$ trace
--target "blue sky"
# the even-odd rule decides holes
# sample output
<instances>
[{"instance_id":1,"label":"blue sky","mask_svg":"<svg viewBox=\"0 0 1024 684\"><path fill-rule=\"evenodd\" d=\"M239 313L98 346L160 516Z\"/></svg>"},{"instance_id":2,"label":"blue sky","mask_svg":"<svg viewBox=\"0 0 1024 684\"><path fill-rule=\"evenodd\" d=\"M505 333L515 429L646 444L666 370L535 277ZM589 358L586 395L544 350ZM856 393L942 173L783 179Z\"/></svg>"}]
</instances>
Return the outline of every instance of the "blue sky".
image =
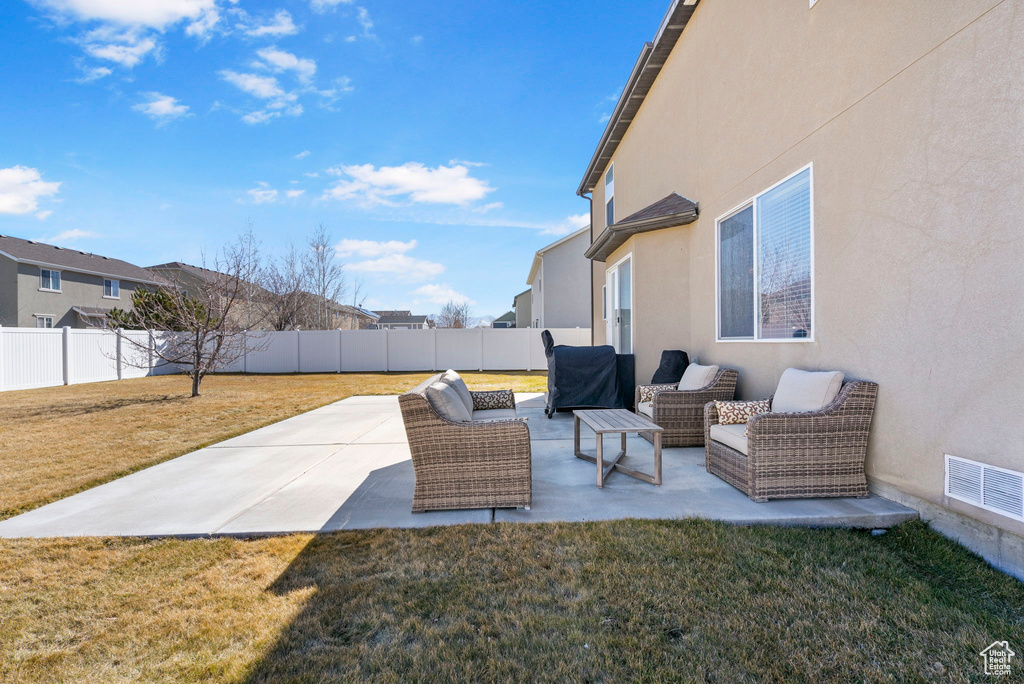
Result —
<instances>
[{"instance_id":1,"label":"blue sky","mask_svg":"<svg viewBox=\"0 0 1024 684\"><path fill-rule=\"evenodd\" d=\"M320 222L332 233L350 278L364 280L368 306L434 312L450 297L469 301L474 316L497 316L510 308L513 295L523 290L534 251L577 226L589 207L574 192L641 44L653 37L667 0L596 0L582 11L579 2L392 1L372 0L33 0L8 0L0 5L0 90L0 233L80 248L145 265L174 260L198 263L251 222L267 253L280 252L290 240L300 245Z\"/></svg>"}]
</instances>

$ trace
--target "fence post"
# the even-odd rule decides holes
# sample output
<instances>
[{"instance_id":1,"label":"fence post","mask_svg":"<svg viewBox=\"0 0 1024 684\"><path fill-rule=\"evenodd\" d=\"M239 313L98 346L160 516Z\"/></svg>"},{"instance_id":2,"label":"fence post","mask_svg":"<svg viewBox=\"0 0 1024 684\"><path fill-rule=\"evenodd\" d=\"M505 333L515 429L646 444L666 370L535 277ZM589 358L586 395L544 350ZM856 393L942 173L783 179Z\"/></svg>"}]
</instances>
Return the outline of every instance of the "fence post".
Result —
<instances>
[{"instance_id":1,"label":"fence post","mask_svg":"<svg viewBox=\"0 0 1024 684\"><path fill-rule=\"evenodd\" d=\"M295 331L296 346L295 355L296 365L295 372L300 374L301 370L301 330L297 329Z\"/></svg>"},{"instance_id":2,"label":"fence post","mask_svg":"<svg viewBox=\"0 0 1024 684\"><path fill-rule=\"evenodd\" d=\"M340 328L335 332L337 333L338 355L338 373L343 372L343 351L342 347L343 343L343 338L342 331Z\"/></svg>"},{"instance_id":3,"label":"fence post","mask_svg":"<svg viewBox=\"0 0 1024 684\"><path fill-rule=\"evenodd\" d=\"M65 325L62 329L62 363L63 385L70 385L70 365L69 361L70 343L70 327Z\"/></svg>"},{"instance_id":4,"label":"fence post","mask_svg":"<svg viewBox=\"0 0 1024 684\"><path fill-rule=\"evenodd\" d=\"M385 356L384 371L389 373L389 341L388 328L384 328L384 344Z\"/></svg>"},{"instance_id":5,"label":"fence post","mask_svg":"<svg viewBox=\"0 0 1024 684\"><path fill-rule=\"evenodd\" d=\"M123 372L122 368L123 362L123 349L122 338L123 330L119 329L115 333L116 353L116 360L117 380L123 380Z\"/></svg>"},{"instance_id":6,"label":"fence post","mask_svg":"<svg viewBox=\"0 0 1024 684\"><path fill-rule=\"evenodd\" d=\"M433 363L432 370L435 372L439 370L438 366L437 355L437 327L431 329L433 334L432 336L433 350Z\"/></svg>"},{"instance_id":7,"label":"fence post","mask_svg":"<svg viewBox=\"0 0 1024 684\"><path fill-rule=\"evenodd\" d=\"M521 336L525 341L526 345L527 365L527 371L530 372L532 371L532 357L531 336L528 332L526 335ZM529 328L525 329L529 331Z\"/></svg>"},{"instance_id":8,"label":"fence post","mask_svg":"<svg viewBox=\"0 0 1024 684\"><path fill-rule=\"evenodd\" d=\"M486 329L482 328L478 328L480 332L480 352L481 356L480 361L480 372L484 372L484 357L485 355L484 350L485 346L484 337L484 330Z\"/></svg>"}]
</instances>

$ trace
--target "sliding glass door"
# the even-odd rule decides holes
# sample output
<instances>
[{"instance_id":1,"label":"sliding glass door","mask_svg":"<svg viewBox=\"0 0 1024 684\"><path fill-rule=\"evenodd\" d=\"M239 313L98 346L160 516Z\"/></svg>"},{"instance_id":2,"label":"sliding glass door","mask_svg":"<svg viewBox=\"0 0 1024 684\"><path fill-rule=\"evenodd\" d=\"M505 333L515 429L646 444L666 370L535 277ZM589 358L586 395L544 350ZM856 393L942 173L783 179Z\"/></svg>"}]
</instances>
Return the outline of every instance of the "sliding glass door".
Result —
<instances>
[{"instance_id":1,"label":"sliding glass door","mask_svg":"<svg viewBox=\"0 0 1024 684\"><path fill-rule=\"evenodd\" d=\"M626 257L606 272L606 290L611 306L606 325L608 343L613 345L617 352L621 354L633 354L632 286L632 268L631 257Z\"/></svg>"}]
</instances>

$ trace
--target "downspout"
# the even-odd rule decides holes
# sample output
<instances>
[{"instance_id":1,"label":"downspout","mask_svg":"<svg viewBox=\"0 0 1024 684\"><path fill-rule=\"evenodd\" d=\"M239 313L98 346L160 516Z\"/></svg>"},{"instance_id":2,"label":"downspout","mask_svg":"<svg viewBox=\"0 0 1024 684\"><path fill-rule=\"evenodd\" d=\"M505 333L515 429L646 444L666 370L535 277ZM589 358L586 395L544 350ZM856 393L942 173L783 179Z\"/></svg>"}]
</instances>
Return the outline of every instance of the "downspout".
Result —
<instances>
[{"instance_id":1,"label":"downspout","mask_svg":"<svg viewBox=\"0 0 1024 684\"><path fill-rule=\"evenodd\" d=\"M593 346L595 341L594 288L594 284L593 261L589 267L590 281L590 302L591 324L591 346ZM588 201L589 205L590 227L589 237L592 245L594 239L593 232L594 228L593 217L593 200L592 196L587 196L586 192L578 192L578 196Z\"/></svg>"}]
</instances>

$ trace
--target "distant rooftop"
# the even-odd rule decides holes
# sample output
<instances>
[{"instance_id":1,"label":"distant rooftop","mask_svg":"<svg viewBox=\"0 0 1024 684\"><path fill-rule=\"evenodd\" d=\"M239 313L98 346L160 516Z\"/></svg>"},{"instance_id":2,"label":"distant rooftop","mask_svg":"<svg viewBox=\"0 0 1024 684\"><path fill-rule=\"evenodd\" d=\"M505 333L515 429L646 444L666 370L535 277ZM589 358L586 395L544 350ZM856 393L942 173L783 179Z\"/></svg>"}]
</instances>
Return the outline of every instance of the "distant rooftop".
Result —
<instances>
[{"instance_id":1,"label":"distant rooftop","mask_svg":"<svg viewBox=\"0 0 1024 684\"><path fill-rule=\"evenodd\" d=\"M0 234L0 254L19 262L80 272L151 284L155 282L153 275L144 269L128 262L103 256L88 252Z\"/></svg>"}]
</instances>

